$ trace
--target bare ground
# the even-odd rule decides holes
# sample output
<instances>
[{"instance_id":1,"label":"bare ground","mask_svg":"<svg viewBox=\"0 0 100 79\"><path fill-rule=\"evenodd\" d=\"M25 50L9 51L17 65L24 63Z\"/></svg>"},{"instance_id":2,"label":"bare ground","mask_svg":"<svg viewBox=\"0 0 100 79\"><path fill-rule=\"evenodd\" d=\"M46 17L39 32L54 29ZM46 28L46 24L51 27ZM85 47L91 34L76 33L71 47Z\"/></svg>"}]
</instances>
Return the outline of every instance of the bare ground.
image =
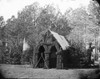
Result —
<instances>
[{"instance_id":1,"label":"bare ground","mask_svg":"<svg viewBox=\"0 0 100 79\"><path fill-rule=\"evenodd\" d=\"M91 72L93 76L95 74L95 70L97 69L70 69L66 70L62 69L45 69L39 68L41 69L35 69L33 68L29 65L8 65L2 64L1 66L0 64L0 69L2 73L5 78L25 78L40 79L87 79L84 77L87 77ZM83 77L85 78L82 78Z\"/></svg>"}]
</instances>

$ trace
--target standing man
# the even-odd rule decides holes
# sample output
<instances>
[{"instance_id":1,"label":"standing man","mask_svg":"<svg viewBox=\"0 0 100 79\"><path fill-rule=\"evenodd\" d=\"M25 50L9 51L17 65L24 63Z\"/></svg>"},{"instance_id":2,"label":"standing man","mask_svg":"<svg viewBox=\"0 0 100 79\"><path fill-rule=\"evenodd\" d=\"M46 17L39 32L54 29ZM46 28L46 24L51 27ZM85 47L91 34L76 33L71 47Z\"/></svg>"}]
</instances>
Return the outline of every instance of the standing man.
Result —
<instances>
[{"instance_id":1,"label":"standing man","mask_svg":"<svg viewBox=\"0 0 100 79\"><path fill-rule=\"evenodd\" d=\"M87 49L88 61L88 65L90 66L92 62L91 60L92 52L94 48L93 46L92 48L92 43L89 43L89 48Z\"/></svg>"}]
</instances>

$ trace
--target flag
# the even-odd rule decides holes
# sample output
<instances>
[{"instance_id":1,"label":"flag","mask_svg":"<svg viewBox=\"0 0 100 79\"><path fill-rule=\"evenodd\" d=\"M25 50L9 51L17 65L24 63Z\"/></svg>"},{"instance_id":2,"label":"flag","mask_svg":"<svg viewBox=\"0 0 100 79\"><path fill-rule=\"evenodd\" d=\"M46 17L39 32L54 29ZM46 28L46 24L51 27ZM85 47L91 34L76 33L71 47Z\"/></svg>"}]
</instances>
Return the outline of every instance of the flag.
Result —
<instances>
[{"instance_id":1,"label":"flag","mask_svg":"<svg viewBox=\"0 0 100 79\"><path fill-rule=\"evenodd\" d=\"M23 44L23 51L25 51L30 48L30 47L26 41L24 37Z\"/></svg>"}]
</instances>

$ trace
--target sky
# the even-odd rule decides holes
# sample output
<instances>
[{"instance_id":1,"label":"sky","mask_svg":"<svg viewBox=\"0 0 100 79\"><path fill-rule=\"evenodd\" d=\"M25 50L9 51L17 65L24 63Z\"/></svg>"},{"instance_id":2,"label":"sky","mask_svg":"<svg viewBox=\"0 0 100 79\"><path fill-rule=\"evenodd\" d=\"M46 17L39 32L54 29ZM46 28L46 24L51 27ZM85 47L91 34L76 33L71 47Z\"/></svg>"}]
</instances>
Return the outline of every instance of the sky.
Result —
<instances>
[{"instance_id":1,"label":"sky","mask_svg":"<svg viewBox=\"0 0 100 79\"><path fill-rule=\"evenodd\" d=\"M0 0L0 16L3 16L4 18L4 20L6 20L12 16L13 15L15 15L16 18L17 16L18 11L22 10L25 6L30 5L35 2L37 2L41 5L40 6L44 7L43 6L47 4L52 4L58 8L59 8L62 13L62 14L69 8L75 9L80 7L83 6L86 8L87 8L90 2L90 0Z\"/></svg>"}]
</instances>

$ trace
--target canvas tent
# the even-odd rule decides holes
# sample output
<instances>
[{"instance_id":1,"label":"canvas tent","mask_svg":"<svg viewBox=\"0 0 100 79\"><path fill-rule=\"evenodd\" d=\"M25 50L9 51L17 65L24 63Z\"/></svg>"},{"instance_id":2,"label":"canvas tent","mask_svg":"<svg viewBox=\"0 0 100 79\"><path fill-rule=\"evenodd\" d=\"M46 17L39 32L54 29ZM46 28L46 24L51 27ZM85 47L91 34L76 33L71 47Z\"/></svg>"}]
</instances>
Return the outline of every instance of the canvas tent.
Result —
<instances>
[{"instance_id":1,"label":"canvas tent","mask_svg":"<svg viewBox=\"0 0 100 79\"><path fill-rule=\"evenodd\" d=\"M61 55L63 51L67 49L69 47L69 43L68 42L65 38L64 36L60 35L57 33L53 31L49 30L47 30L45 34L44 33L43 38L35 48L33 58L34 58L33 61L33 65L36 69L36 67L43 68L43 67L46 68L63 68L62 57L62 55Z\"/></svg>"},{"instance_id":2,"label":"canvas tent","mask_svg":"<svg viewBox=\"0 0 100 79\"><path fill-rule=\"evenodd\" d=\"M67 47L69 47L69 43L68 42L65 38L64 36L60 35L57 33L50 30L51 34L53 34L54 38L55 38L62 48L64 50L66 50Z\"/></svg>"}]
</instances>

